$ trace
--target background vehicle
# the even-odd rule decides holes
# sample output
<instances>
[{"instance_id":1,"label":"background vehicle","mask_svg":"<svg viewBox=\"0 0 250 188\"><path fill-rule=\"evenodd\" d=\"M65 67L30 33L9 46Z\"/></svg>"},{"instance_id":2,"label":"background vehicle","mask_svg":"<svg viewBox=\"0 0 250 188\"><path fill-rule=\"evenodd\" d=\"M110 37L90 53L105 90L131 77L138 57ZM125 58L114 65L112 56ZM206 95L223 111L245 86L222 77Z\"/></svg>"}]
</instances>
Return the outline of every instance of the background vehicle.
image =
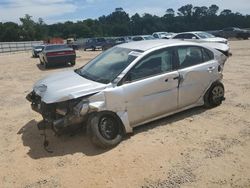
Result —
<instances>
[{"instance_id":1,"label":"background vehicle","mask_svg":"<svg viewBox=\"0 0 250 188\"><path fill-rule=\"evenodd\" d=\"M67 45L71 48L75 50L78 50L79 48L77 44L76 45L76 40L73 38L68 38L66 41Z\"/></svg>"},{"instance_id":2,"label":"background vehicle","mask_svg":"<svg viewBox=\"0 0 250 188\"><path fill-rule=\"evenodd\" d=\"M170 39L174 34L175 33L165 32L156 32L152 34L153 37L157 39Z\"/></svg>"},{"instance_id":3,"label":"background vehicle","mask_svg":"<svg viewBox=\"0 0 250 188\"><path fill-rule=\"evenodd\" d=\"M99 49L103 49L104 46L107 45L107 40L106 42L105 38L91 38L87 40L84 45L84 50L90 49L94 51L94 50Z\"/></svg>"},{"instance_id":4,"label":"background vehicle","mask_svg":"<svg viewBox=\"0 0 250 188\"><path fill-rule=\"evenodd\" d=\"M203 43L212 48L218 49L221 52L225 55L228 56L232 55L232 54L228 45L228 42L228 40L223 38L217 37L211 34L206 32L202 32L198 31L199 32L186 32L177 34L171 38L173 39L177 39L194 42ZM227 44L227 45L223 45L226 44Z\"/></svg>"},{"instance_id":5,"label":"background vehicle","mask_svg":"<svg viewBox=\"0 0 250 188\"><path fill-rule=\"evenodd\" d=\"M139 36L134 36L132 37L132 41L136 41L147 40L151 40L155 39L153 36L149 35L137 35Z\"/></svg>"},{"instance_id":6,"label":"background vehicle","mask_svg":"<svg viewBox=\"0 0 250 188\"><path fill-rule=\"evenodd\" d=\"M219 36L217 37L230 38L241 38L246 40L247 39L250 37L250 31L242 29L235 27L230 27L226 28L223 28L225 29L215 32L214 31L214 35Z\"/></svg>"},{"instance_id":7,"label":"background vehicle","mask_svg":"<svg viewBox=\"0 0 250 188\"><path fill-rule=\"evenodd\" d=\"M48 68L50 66L56 65L60 65L64 64L65 65L69 62L72 66L75 65L76 55L75 50L74 50L66 45L67 44L57 44L55 45L46 45L42 52L39 55L40 63L46 67L44 68Z\"/></svg>"},{"instance_id":8,"label":"background vehicle","mask_svg":"<svg viewBox=\"0 0 250 188\"><path fill-rule=\"evenodd\" d=\"M80 123L87 126L88 133L92 141L96 144L102 147L111 147L116 145L122 140L123 134L132 132L134 127L138 126L143 124L192 107L204 105L208 107L214 107L220 105L224 99L224 87L221 81L224 64L227 59L223 54L216 50L200 44L173 40L153 40L128 43L116 46L101 54L84 66L74 71L69 71L55 74L47 77L39 81L34 85L33 90L27 97L31 104L33 110L42 114L44 120L37 125L41 129L51 127L57 132L75 123Z\"/></svg>"},{"instance_id":9,"label":"background vehicle","mask_svg":"<svg viewBox=\"0 0 250 188\"><path fill-rule=\"evenodd\" d=\"M114 38L106 39L106 43L107 44L103 45L102 49L105 50L106 50L114 46L119 45L125 43L131 42L131 37L117 37L119 38Z\"/></svg>"},{"instance_id":10,"label":"background vehicle","mask_svg":"<svg viewBox=\"0 0 250 188\"><path fill-rule=\"evenodd\" d=\"M228 40L224 38L219 37L215 37L215 36L209 33L200 31L192 31L194 32L189 32L179 33L173 36L172 39L181 39L189 41L198 42L215 42L227 44L228 42Z\"/></svg>"},{"instance_id":11,"label":"background vehicle","mask_svg":"<svg viewBox=\"0 0 250 188\"><path fill-rule=\"evenodd\" d=\"M39 46L34 46L32 49L32 57L39 57L39 53L43 51L41 50L43 50L45 46L43 45L37 45Z\"/></svg>"}]
</instances>

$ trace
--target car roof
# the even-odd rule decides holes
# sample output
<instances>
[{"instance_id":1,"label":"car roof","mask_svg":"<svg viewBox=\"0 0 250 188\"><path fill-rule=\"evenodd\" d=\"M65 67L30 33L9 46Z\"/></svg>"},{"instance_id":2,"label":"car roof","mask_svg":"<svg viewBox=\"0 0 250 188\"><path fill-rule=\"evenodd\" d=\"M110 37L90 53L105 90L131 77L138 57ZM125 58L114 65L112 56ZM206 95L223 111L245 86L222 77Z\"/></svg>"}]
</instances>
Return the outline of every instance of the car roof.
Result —
<instances>
[{"instance_id":1,"label":"car roof","mask_svg":"<svg viewBox=\"0 0 250 188\"><path fill-rule=\"evenodd\" d=\"M199 44L193 42L189 42L181 40L177 40L171 39L168 40L164 39L160 39L156 40L146 40L133 42L121 44L122 45L117 45L120 47L137 50L144 51L146 51L154 48L161 47L175 46L180 45L195 45L199 46Z\"/></svg>"},{"instance_id":2,"label":"car roof","mask_svg":"<svg viewBox=\"0 0 250 188\"><path fill-rule=\"evenodd\" d=\"M152 34L158 34L165 33L169 33L164 31L163 31L161 32L155 32Z\"/></svg>"},{"instance_id":3,"label":"car roof","mask_svg":"<svg viewBox=\"0 0 250 188\"><path fill-rule=\"evenodd\" d=\"M191 34L202 33L206 31L189 31L191 32L187 32L177 33L178 34Z\"/></svg>"}]
</instances>

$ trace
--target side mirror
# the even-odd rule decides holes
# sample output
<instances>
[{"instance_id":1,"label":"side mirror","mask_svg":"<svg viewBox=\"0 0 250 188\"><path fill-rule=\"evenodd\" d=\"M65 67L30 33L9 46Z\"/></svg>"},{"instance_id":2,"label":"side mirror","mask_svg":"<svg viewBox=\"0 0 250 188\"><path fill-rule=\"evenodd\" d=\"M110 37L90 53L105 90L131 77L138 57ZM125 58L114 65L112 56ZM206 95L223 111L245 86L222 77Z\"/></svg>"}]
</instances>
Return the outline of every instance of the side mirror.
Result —
<instances>
[{"instance_id":1,"label":"side mirror","mask_svg":"<svg viewBox=\"0 0 250 188\"><path fill-rule=\"evenodd\" d=\"M128 73L123 82L124 83L130 83L132 81L132 77L131 73L132 72Z\"/></svg>"},{"instance_id":2,"label":"side mirror","mask_svg":"<svg viewBox=\"0 0 250 188\"><path fill-rule=\"evenodd\" d=\"M117 86L120 86L124 84L132 82L131 81L131 74L129 73L124 77L118 82L117 82ZM114 79L114 85L115 83L116 79L115 81ZM118 81L118 79L116 80Z\"/></svg>"},{"instance_id":3,"label":"side mirror","mask_svg":"<svg viewBox=\"0 0 250 188\"><path fill-rule=\"evenodd\" d=\"M192 39L198 39L196 37L192 37Z\"/></svg>"}]
</instances>

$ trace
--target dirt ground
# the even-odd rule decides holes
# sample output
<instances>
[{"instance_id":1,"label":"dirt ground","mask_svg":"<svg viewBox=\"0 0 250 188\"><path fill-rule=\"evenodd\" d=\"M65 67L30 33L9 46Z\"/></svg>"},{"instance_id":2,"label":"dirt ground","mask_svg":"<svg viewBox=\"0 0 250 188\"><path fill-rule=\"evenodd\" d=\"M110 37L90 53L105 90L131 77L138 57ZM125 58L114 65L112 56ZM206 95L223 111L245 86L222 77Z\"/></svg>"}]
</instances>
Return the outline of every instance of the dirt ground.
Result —
<instances>
[{"instance_id":1,"label":"dirt ground","mask_svg":"<svg viewBox=\"0 0 250 188\"><path fill-rule=\"evenodd\" d=\"M0 132L0 187L7 188L23 187L27 188L50 187L88 187L121 187L180 188L194 187L201 188L205 187L212 188L222 187L245 188L250 187L250 51L250 41L230 41L233 56L227 61L224 71L224 82L226 90L226 101L219 107L212 109L195 108L140 127L135 129L134 134L129 136L118 146L109 150L98 149L90 143L85 132L75 132L58 137L49 132L48 139L50 143L49 147L54 153L49 153L44 150L42 132L38 131L35 123L42 119L38 114L32 111L29 103L25 98L26 94L30 91L35 81L48 74L68 69L73 67L45 70L39 65L39 60L31 57L31 53L4 54L0 55L0 117L1 121ZM98 54L100 52L77 52L77 68Z\"/></svg>"}]
</instances>

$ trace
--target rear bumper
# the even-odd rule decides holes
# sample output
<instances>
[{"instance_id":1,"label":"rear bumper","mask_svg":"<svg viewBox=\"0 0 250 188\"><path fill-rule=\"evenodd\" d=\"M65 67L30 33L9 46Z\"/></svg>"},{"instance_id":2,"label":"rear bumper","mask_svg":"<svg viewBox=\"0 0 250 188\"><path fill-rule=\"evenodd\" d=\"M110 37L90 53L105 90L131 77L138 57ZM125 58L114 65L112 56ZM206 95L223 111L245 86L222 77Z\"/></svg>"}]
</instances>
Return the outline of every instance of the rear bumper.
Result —
<instances>
[{"instance_id":1,"label":"rear bumper","mask_svg":"<svg viewBox=\"0 0 250 188\"><path fill-rule=\"evenodd\" d=\"M70 55L68 56L59 56L47 57L47 63L52 65L63 64L69 63L71 62L75 62L76 58L76 55Z\"/></svg>"}]
</instances>

